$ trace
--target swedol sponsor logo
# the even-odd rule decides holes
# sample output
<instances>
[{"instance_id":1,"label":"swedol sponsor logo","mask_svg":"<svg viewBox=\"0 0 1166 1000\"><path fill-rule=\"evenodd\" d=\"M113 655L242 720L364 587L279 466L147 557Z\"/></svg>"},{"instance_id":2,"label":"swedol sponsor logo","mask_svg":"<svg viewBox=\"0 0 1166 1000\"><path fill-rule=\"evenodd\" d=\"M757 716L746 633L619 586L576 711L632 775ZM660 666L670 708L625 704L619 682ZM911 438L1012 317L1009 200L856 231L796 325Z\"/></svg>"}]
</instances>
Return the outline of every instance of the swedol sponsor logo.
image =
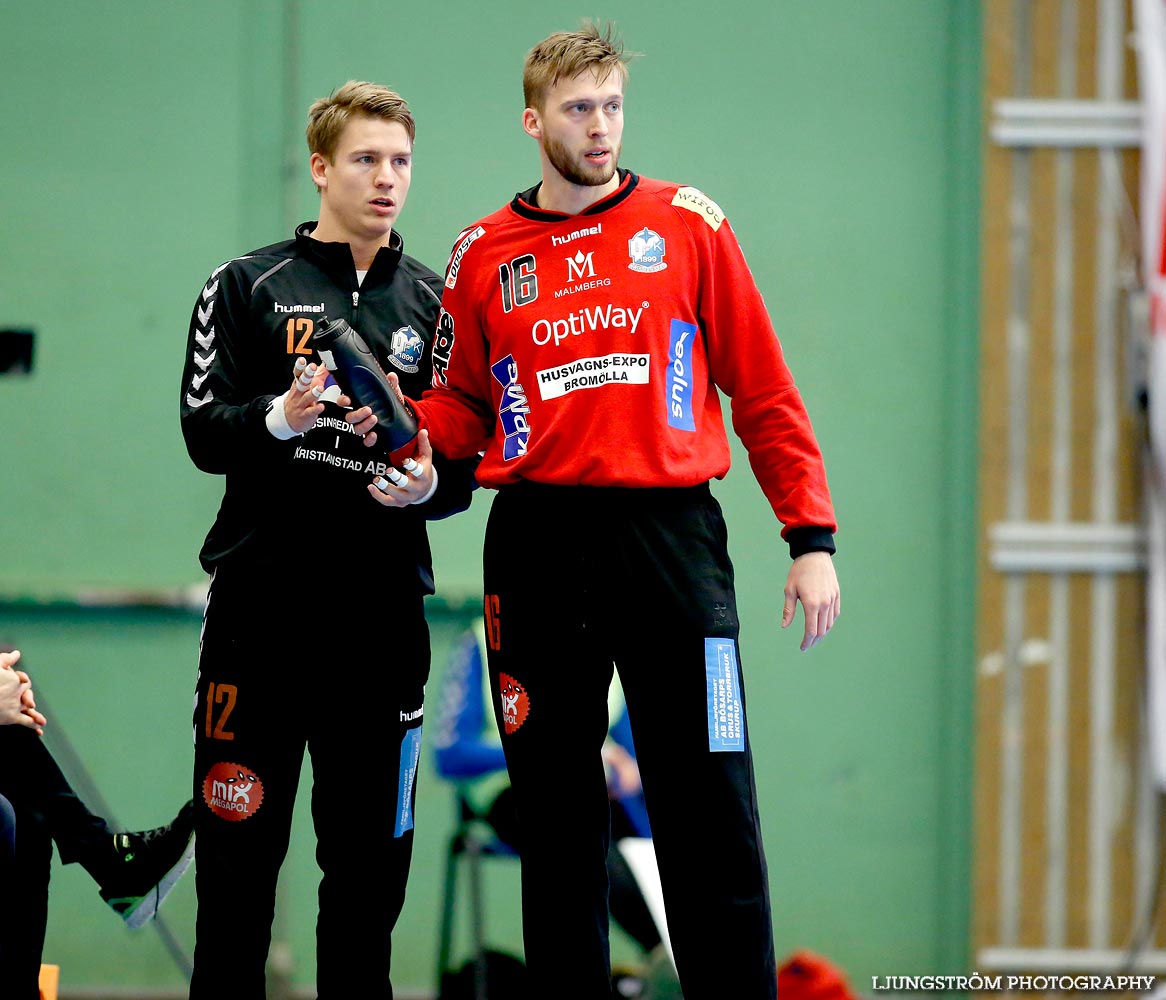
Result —
<instances>
[{"instance_id":1,"label":"swedol sponsor logo","mask_svg":"<svg viewBox=\"0 0 1166 1000\"><path fill-rule=\"evenodd\" d=\"M688 431L695 431L692 403L691 355L693 342L697 333L697 327L693 324L673 319L670 328L669 370L666 380L668 419L672 427Z\"/></svg>"}]
</instances>

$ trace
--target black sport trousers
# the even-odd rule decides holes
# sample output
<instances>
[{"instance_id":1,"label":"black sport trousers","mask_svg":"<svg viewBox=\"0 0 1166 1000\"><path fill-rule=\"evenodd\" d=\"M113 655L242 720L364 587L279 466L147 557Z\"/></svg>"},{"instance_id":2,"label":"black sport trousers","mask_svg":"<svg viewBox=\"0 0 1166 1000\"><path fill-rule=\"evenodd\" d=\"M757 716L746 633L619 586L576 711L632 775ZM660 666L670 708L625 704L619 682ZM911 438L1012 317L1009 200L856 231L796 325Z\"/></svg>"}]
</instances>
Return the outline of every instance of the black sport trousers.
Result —
<instances>
[{"instance_id":1,"label":"black sport trousers","mask_svg":"<svg viewBox=\"0 0 1166 1000\"><path fill-rule=\"evenodd\" d=\"M297 591L291 566L281 576L268 568L218 567L210 587L204 622L194 714L197 920L191 998L257 1000L266 997L265 978L278 873L288 848L294 803L305 747L313 761L312 814L317 841L316 859L322 873L317 922L317 992L320 1000L358 996L390 998L390 935L403 905L413 843L413 815L430 647L422 594L415 588L391 599L347 582L342 558L328 571L328 553L316 551L302 568L304 587Z\"/></svg>"},{"instance_id":2,"label":"black sport trousers","mask_svg":"<svg viewBox=\"0 0 1166 1000\"><path fill-rule=\"evenodd\" d=\"M523 929L526 959L537 995L587 1000L610 997L606 856L610 833L607 790L600 750L608 729L607 694L613 666L618 670L630 717L665 899L669 934L686 1000L722 1000L726 997L776 998L776 973L767 872L761 837L737 646L739 629L724 519L707 485L683 489L634 489L544 486L524 483L502 488L491 506L484 547L484 584L489 668L494 705L517 804L521 838Z\"/></svg>"},{"instance_id":3,"label":"black sport trousers","mask_svg":"<svg viewBox=\"0 0 1166 1000\"><path fill-rule=\"evenodd\" d=\"M15 855L6 859L5 889L0 890L0 927L5 928L0 946L0 994L13 1000L38 1000L38 981L46 928L53 842L63 863L80 862L98 882L107 874L100 863L105 855L112 855L112 832L104 819L93 814L76 794L40 736L27 726L0 726L0 792L11 804L15 829Z\"/></svg>"}]
</instances>

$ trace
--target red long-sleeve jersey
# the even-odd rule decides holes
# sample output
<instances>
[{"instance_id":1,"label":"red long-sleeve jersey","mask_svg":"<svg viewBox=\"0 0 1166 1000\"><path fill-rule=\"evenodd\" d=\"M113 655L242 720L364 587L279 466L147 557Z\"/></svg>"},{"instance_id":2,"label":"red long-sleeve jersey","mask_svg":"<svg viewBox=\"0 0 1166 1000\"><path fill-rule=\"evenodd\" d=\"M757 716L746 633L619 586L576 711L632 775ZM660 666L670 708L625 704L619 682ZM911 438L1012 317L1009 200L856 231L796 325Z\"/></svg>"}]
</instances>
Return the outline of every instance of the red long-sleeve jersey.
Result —
<instances>
[{"instance_id":1,"label":"red long-sleeve jersey","mask_svg":"<svg viewBox=\"0 0 1166 1000\"><path fill-rule=\"evenodd\" d=\"M734 429L746 447L752 468L786 535L791 529L815 527L831 533L837 528L820 449L761 297L728 221L715 203L697 189L622 173L621 187L577 216L537 208L535 188L459 234L447 266L439 328L433 344L434 383L415 407L436 448L452 459L485 451L477 473L480 484L493 488L525 479L546 484L637 487L690 486L726 475L731 456L717 388L731 398Z\"/></svg>"}]
</instances>

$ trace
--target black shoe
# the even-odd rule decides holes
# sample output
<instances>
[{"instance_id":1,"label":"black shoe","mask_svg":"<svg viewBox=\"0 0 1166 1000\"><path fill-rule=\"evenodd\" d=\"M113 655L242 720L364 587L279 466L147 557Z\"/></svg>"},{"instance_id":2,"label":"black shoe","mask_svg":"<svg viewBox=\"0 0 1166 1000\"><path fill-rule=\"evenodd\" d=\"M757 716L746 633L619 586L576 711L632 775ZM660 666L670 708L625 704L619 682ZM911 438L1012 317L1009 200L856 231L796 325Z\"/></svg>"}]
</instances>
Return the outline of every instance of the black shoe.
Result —
<instances>
[{"instance_id":1,"label":"black shoe","mask_svg":"<svg viewBox=\"0 0 1166 1000\"><path fill-rule=\"evenodd\" d=\"M158 908L188 868L194 856L194 805L192 799L184 805L172 823L152 830L114 835L114 849L117 859L115 871L100 885L100 895L123 919L130 928L139 928L156 914Z\"/></svg>"}]
</instances>

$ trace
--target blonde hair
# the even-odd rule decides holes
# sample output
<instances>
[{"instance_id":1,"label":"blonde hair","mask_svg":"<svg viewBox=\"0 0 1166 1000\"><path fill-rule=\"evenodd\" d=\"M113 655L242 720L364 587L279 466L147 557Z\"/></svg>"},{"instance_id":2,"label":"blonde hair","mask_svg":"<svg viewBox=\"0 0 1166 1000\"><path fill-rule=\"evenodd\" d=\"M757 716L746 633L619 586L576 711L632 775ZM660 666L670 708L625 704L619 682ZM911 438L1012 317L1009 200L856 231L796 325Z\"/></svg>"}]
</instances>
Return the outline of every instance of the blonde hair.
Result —
<instances>
[{"instance_id":1,"label":"blonde hair","mask_svg":"<svg viewBox=\"0 0 1166 1000\"><path fill-rule=\"evenodd\" d=\"M628 74L628 64L635 54L625 52L622 40L617 35L613 24L609 22L602 27L596 22L585 20L577 32L556 32L537 44L529 52L523 65L523 89L525 106L541 111L548 91L561 80L573 78L585 70L592 70L601 81L618 69L624 82Z\"/></svg>"},{"instance_id":2,"label":"blonde hair","mask_svg":"<svg viewBox=\"0 0 1166 1000\"><path fill-rule=\"evenodd\" d=\"M399 94L383 86L363 81L349 81L328 96L317 100L309 107L306 134L307 144L311 153L317 153L331 161L343 129L354 116L364 116L402 124L412 144L415 140L416 129L414 119L407 103Z\"/></svg>"}]
</instances>

